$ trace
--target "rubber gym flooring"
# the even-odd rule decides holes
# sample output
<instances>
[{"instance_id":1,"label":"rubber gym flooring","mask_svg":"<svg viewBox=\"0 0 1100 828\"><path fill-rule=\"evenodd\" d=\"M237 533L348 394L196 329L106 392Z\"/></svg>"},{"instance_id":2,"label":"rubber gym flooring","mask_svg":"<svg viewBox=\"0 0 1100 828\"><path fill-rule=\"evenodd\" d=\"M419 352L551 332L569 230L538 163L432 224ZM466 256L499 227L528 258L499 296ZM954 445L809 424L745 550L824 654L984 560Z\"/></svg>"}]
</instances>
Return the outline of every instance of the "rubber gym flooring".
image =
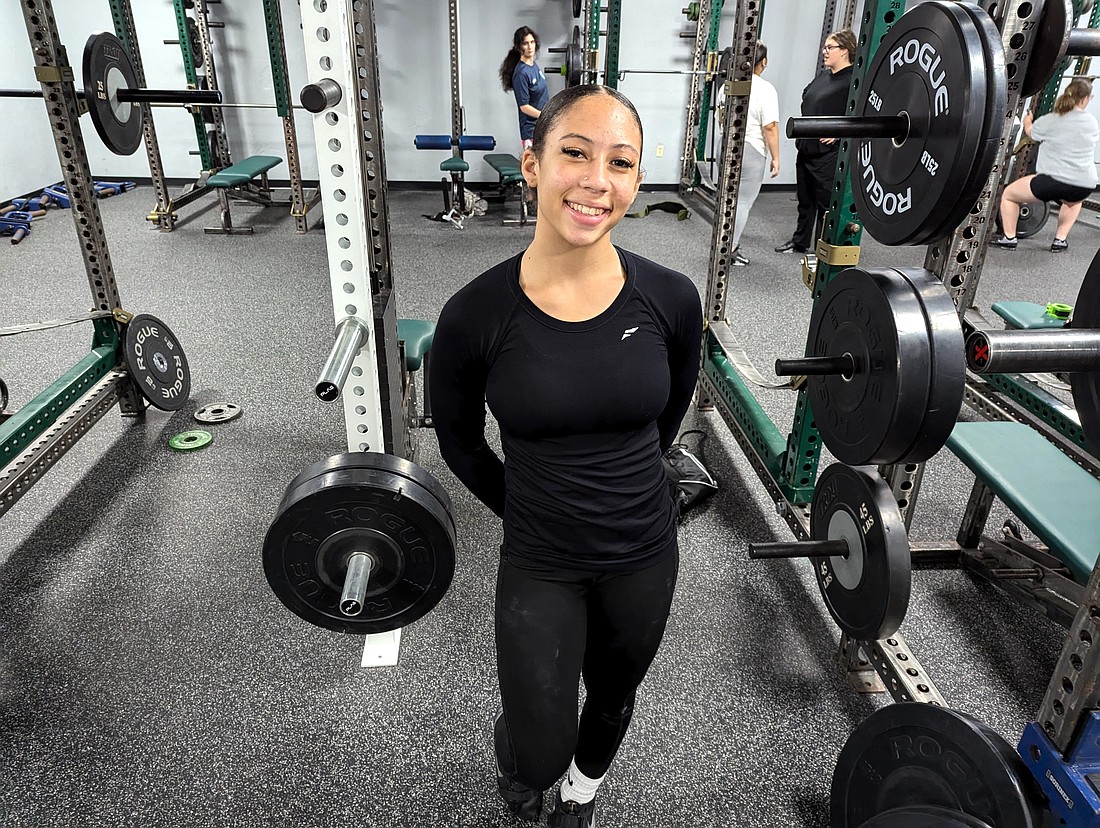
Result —
<instances>
[{"instance_id":1,"label":"rubber gym flooring","mask_svg":"<svg viewBox=\"0 0 1100 828\"><path fill-rule=\"evenodd\" d=\"M329 350L333 325L322 233L298 234L282 209L238 205L234 222L255 227L255 236L206 236L201 227L218 222L215 209L191 208L173 234L159 234L143 219L154 199L146 187L100 203L123 305L161 317L178 335L192 364L192 404L172 415L151 409L143 420L123 420L112 410L0 522L0 822L5 826L492 826L513 824L497 799L489 732L497 705L491 624L499 523L447 472L427 431L419 460L452 494L458 530L458 567L452 588L434 612L405 632L398 667L361 669L362 640L310 627L284 608L266 585L260 562L261 540L288 481L308 462L345 450L341 409L314 399L311 386ZM684 427L705 430L704 458L721 480L721 492L681 527L682 571L668 635L639 698L634 724L599 796L598 825L669 828L823 826L834 760L851 729L885 699L856 695L834 664L839 633L826 612L807 561L749 562L746 543L791 537L718 415L691 413ZM950 704L985 720L1015 744L1026 720L1035 715L1061 645L1062 631L1033 610L958 571L919 571L903 634ZM500 212L470 220L462 231L423 218L440 210L439 192L391 192L392 251L399 315L434 319L447 296L478 273L522 248L533 231L499 225ZM766 191L758 202L741 245L752 265L732 270L728 314L757 366L803 352L810 303L795 257L771 252L791 231L795 210L792 193ZM89 307L86 279L70 215L53 211L18 248L0 242L0 326L79 315ZM1086 213L1072 235L1068 254L1048 253L1053 226L1014 253L992 250L978 296L982 308L999 299L1071 302L1096 246L1096 216ZM87 352L88 324L0 338L0 370L17 408ZM617 243L687 272L704 292L712 229L704 218L655 213L617 228ZM949 453L930 461L912 530L917 540L953 539L972 480ZM199 452L174 453L167 438L194 425L192 411L223 399L243 406L241 418L211 427L215 442ZM865 238L862 263L921 265L925 248L887 249ZM790 426L792 394L760 392L783 432ZM641 202L666 200L670 193L650 193Z\"/></svg>"}]
</instances>

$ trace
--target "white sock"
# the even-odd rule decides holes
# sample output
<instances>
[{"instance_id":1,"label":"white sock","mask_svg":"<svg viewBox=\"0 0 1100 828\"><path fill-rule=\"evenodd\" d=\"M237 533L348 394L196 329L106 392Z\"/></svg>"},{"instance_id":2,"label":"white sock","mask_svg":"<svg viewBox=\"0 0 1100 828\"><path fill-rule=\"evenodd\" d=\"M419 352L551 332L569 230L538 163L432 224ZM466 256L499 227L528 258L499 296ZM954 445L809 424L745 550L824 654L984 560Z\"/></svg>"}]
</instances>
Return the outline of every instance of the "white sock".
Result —
<instances>
[{"instance_id":1,"label":"white sock","mask_svg":"<svg viewBox=\"0 0 1100 828\"><path fill-rule=\"evenodd\" d=\"M574 759L571 763L560 789L562 801L572 801L578 804L584 804L592 801L599 786L605 777L593 779L582 774L579 770Z\"/></svg>"}]
</instances>

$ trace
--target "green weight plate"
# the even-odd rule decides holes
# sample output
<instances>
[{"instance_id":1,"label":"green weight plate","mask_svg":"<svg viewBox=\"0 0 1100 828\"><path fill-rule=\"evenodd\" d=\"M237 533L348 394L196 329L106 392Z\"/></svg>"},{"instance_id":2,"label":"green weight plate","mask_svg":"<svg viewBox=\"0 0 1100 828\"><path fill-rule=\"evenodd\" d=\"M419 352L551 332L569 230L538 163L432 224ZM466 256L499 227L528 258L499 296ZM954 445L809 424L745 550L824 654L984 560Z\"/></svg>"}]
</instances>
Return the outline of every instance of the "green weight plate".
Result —
<instances>
[{"instance_id":1,"label":"green weight plate","mask_svg":"<svg viewBox=\"0 0 1100 828\"><path fill-rule=\"evenodd\" d=\"M855 728L838 757L831 785L831 828L858 828L883 813L895 808L932 807L954 814L966 814L996 828L1037 828L1044 823L1034 795L1032 775L1010 745L984 725L966 714L929 703L901 702L877 710ZM930 818L926 825L937 825Z\"/></svg>"},{"instance_id":2,"label":"green weight plate","mask_svg":"<svg viewBox=\"0 0 1100 828\"><path fill-rule=\"evenodd\" d=\"M809 377L807 389L815 424L828 448L839 461L852 465L873 465L903 462L919 438L927 407L934 369L929 333L921 301L910 282L893 270L850 268L837 275L824 289L812 311L805 354L810 357L851 355L857 367L852 377L833 375Z\"/></svg>"},{"instance_id":3,"label":"green weight plate","mask_svg":"<svg viewBox=\"0 0 1100 828\"><path fill-rule=\"evenodd\" d=\"M200 430L189 430L177 434L170 438L169 445L172 449L179 451L189 451L203 448L208 445L213 441L213 437L211 433Z\"/></svg>"},{"instance_id":4,"label":"green weight plate","mask_svg":"<svg viewBox=\"0 0 1100 828\"><path fill-rule=\"evenodd\" d=\"M890 636L900 627L908 607L911 585L911 559L904 522L890 488L874 470L834 464L824 470L816 483L811 508L811 536L813 540L845 540L849 548L849 555L813 558L814 570L822 596L831 615L842 630L856 640L875 640Z\"/></svg>"},{"instance_id":5,"label":"green weight plate","mask_svg":"<svg viewBox=\"0 0 1100 828\"><path fill-rule=\"evenodd\" d=\"M880 242L890 245L925 244L953 230L977 202L996 157L1006 102L1003 55L992 23L984 12L964 10L959 3L928 0L903 14L883 39L872 60L864 82L865 94L853 114L860 116L907 116L910 128L905 138L864 138L852 144L851 169L854 202L865 229ZM995 72L999 56L1001 76Z\"/></svg>"},{"instance_id":6,"label":"green weight plate","mask_svg":"<svg viewBox=\"0 0 1100 828\"><path fill-rule=\"evenodd\" d=\"M312 624L335 631L364 634L384 632L407 626L425 615L443 598L453 577L455 561L455 529L448 496L433 477L417 465L385 454L358 452L335 456L309 466L290 483L263 544L264 571L274 592L289 609ZM349 560L356 552L367 552L373 565L362 613L352 617L340 612L340 599Z\"/></svg>"},{"instance_id":7,"label":"green weight plate","mask_svg":"<svg viewBox=\"0 0 1100 828\"><path fill-rule=\"evenodd\" d=\"M1100 452L1100 370L1084 372L1075 372L1070 374L1073 401L1087 441L1094 452ZM1085 274L1074 307L1072 319L1067 326L1071 328L1084 329L1100 328L1100 251L1098 251Z\"/></svg>"},{"instance_id":8,"label":"green weight plate","mask_svg":"<svg viewBox=\"0 0 1100 828\"><path fill-rule=\"evenodd\" d=\"M188 400L191 385L189 366L183 350L173 332L160 319L148 314L137 314L127 325L124 346L124 358L143 396L155 407L168 411L178 411Z\"/></svg>"},{"instance_id":9,"label":"green weight plate","mask_svg":"<svg viewBox=\"0 0 1100 828\"><path fill-rule=\"evenodd\" d=\"M119 155L131 155L139 148L142 138L143 113L141 105L119 102L117 94L120 89L134 89L138 86L132 65L123 45L113 34L102 32L89 37L83 53L83 81L90 116L101 140L110 151Z\"/></svg>"}]
</instances>

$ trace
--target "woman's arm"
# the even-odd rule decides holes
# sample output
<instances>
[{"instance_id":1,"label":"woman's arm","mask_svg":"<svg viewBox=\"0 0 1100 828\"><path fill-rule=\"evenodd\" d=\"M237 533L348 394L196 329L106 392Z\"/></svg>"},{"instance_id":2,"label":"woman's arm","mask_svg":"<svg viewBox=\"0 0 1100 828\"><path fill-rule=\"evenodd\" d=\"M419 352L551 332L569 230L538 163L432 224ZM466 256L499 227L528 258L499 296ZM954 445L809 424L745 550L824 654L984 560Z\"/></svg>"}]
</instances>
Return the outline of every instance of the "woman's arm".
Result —
<instances>
[{"instance_id":1,"label":"woman's arm","mask_svg":"<svg viewBox=\"0 0 1100 828\"><path fill-rule=\"evenodd\" d=\"M529 104L524 104L519 106L519 110L530 117L538 118L542 112Z\"/></svg>"},{"instance_id":2,"label":"woman's arm","mask_svg":"<svg viewBox=\"0 0 1100 828\"><path fill-rule=\"evenodd\" d=\"M686 276L681 276L683 281L674 322L675 326L667 345L670 376L670 391L667 404L657 421L660 437L660 446L662 453L674 443L680 426L690 404L698 379L702 343L703 317L698 291Z\"/></svg>"}]
</instances>

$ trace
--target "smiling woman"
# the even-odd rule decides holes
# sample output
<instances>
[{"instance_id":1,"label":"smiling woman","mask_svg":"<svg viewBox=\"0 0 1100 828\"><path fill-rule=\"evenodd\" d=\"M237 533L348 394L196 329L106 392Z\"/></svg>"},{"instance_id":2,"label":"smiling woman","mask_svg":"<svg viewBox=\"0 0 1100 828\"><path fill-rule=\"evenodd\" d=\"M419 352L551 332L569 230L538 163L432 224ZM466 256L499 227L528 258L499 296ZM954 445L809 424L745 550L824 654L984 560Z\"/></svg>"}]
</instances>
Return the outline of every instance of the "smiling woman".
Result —
<instances>
[{"instance_id":1,"label":"smiling woman","mask_svg":"<svg viewBox=\"0 0 1100 828\"><path fill-rule=\"evenodd\" d=\"M540 817L543 794L566 772L547 825L586 828L594 823L595 794L623 739L633 713L635 694L662 640L679 568L675 513L660 455L674 440L694 389L699 363L702 315L698 291L688 277L614 246L609 235L634 200L641 183L642 126L634 106L618 92L602 86L573 86L560 93L542 110L521 165L526 181L537 193L540 217L529 248L475 278L448 301L437 323L429 388L441 455L458 478L504 522L495 615L501 706L494 732L499 790L512 812L526 820ZM499 423L504 460L485 441L486 403ZM578 720L578 689L582 673L588 695Z\"/></svg>"}]
</instances>

